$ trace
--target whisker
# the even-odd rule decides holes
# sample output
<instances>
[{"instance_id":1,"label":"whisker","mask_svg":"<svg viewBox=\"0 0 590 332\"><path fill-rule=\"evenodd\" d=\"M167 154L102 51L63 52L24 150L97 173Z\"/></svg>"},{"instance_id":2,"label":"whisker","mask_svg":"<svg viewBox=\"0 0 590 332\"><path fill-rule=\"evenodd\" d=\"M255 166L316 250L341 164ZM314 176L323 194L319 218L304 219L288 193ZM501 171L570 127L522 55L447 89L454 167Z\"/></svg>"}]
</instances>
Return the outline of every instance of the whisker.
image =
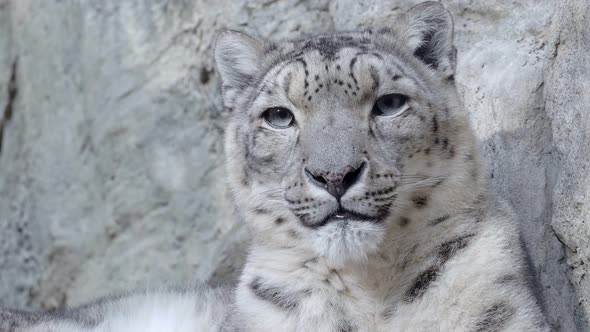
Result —
<instances>
[{"instance_id":1,"label":"whisker","mask_svg":"<svg viewBox=\"0 0 590 332\"><path fill-rule=\"evenodd\" d=\"M418 181L405 183L397 189L400 191L403 190L411 189L422 186L430 186L435 184L441 180L444 180L450 178L445 176L446 177L431 177Z\"/></svg>"}]
</instances>

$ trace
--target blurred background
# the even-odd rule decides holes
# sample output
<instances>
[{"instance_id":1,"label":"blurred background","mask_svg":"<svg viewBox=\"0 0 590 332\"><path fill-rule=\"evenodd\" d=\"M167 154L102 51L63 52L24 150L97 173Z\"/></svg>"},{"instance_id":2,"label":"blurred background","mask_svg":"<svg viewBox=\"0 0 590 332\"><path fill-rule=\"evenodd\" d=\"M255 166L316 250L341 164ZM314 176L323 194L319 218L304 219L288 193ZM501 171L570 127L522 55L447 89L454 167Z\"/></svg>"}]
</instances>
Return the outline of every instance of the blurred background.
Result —
<instances>
[{"instance_id":1,"label":"blurred background","mask_svg":"<svg viewBox=\"0 0 590 332\"><path fill-rule=\"evenodd\" d=\"M370 0L278 0L0 0L0 306L33 309L49 309L76 305L110 293L167 282L185 284L200 281L216 284L231 284L239 272L249 239L245 228L233 218L231 200L224 182L223 131L225 121L211 47L216 33L227 27L274 39L324 31L355 29L377 20L391 20L420 1ZM488 163L489 176L497 190L511 202L520 218L524 237L552 325L564 331L588 330L590 311L590 111L590 5L587 0L542 1L536 0L443 0L455 18L458 59L457 82Z\"/></svg>"}]
</instances>

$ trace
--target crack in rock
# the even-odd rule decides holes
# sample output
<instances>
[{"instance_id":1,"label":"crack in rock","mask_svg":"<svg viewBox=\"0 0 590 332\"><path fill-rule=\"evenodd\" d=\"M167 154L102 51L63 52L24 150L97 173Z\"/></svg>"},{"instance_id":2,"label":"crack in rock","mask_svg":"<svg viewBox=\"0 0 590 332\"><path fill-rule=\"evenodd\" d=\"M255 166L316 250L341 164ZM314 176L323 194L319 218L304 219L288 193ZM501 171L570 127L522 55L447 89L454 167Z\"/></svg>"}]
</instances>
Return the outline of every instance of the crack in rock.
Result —
<instances>
[{"instance_id":1,"label":"crack in rock","mask_svg":"<svg viewBox=\"0 0 590 332\"><path fill-rule=\"evenodd\" d=\"M17 81L16 83L17 65L18 60L15 60L12 66L10 79L8 85L8 100L5 108L0 119L0 155L3 148L3 144L4 130L7 123L11 120L13 113L13 106L18 94Z\"/></svg>"}]
</instances>

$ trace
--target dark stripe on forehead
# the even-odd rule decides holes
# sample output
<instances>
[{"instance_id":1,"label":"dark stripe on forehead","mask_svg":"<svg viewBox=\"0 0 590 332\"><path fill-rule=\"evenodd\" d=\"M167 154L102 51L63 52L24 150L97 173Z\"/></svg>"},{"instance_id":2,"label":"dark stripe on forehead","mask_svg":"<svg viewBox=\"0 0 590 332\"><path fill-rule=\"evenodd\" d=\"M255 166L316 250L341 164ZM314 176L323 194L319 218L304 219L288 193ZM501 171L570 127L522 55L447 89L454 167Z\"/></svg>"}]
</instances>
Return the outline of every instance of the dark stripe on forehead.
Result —
<instances>
[{"instance_id":1,"label":"dark stripe on forehead","mask_svg":"<svg viewBox=\"0 0 590 332\"><path fill-rule=\"evenodd\" d=\"M371 57L382 61L384 66L391 66L402 76L413 81L420 90L430 93L431 92L419 78L420 74L411 68L411 64L406 65L399 56L386 49L381 49L378 44L373 46L377 51L369 51L370 40L362 35L357 36L345 34L341 35L336 34L334 35L326 35L317 37L311 40L302 40L299 47L296 46L296 50L286 55L287 59L276 63L267 70L258 84L257 94L251 97L248 104L251 104L264 90L269 88L269 81L278 77L293 64L301 64L307 71L308 64L303 58L306 53L317 51L324 55L329 53L328 60L335 60L337 53L346 48L356 48L361 52L357 52L351 59L349 65L350 74L348 74L354 83L355 87L353 90L359 91L358 80L354 73L355 66L360 56ZM377 81L376 77L382 78L377 75L378 71L370 72L373 81L378 83L372 88L377 88L381 82ZM290 78L282 86L284 91L287 92L287 88L290 84ZM319 45L326 42L330 45ZM309 85L308 76L305 80ZM336 42L330 42L333 38ZM350 91L355 95L356 91Z\"/></svg>"},{"instance_id":2,"label":"dark stripe on forehead","mask_svg":"<svg viewBox=\"0 0 590 332\"><path fill-rule=\"evenodd\" d=\"M259 84L258 91L256 96L254 99L267 87L267 81L269 81L270 75L273 79L274 78L279 77L286 68L296 62L297 61L293 59L289 59L277 64L269 69L264 75L260 83ZM278 67L279 66L281 67L271 76L271 75L274 69Z\"/></svg>"},{"instance_id":3,"label":"dark stripe on forehead","mask_svg":"<svg viewBox=\"0 0 590 332\"><path fill-rule=\"evenodd\" d=\"M351 60L349 66L350 73L349 74L353 81L357 90L359 89L358 86L358 82L354 74L354 67L357 61L357 56L354 56Z\"/></svg>"},{"instance_id":4,"label":"dark stripe on forehead","mask_svg":"<svg viewBox=\"0 0 590 332\"><path fill-rule=\"evenodd\" d=\"M431 92L415 74L417 74L411 69L409 69L403 65L395 55L385 51L379 50L387 56L385 58L380 54L376 52L367 53L363 52L356 53L351 60L350 65L350 75L354 82L358 85L356 78L353 71L359 57L364 56L369 56L374 57L382 61L385 66L391 66L402 76L407 78L413 81L422 91L427 92Z\"/></svg>"},{"instance_id":5,"label":"dark stripe on forehead","mask_svg":"<svg viewBox=\"0 0 590 332\"><path fill-rule=\"evenodd\" d=\"M379 88L380 82L380 76L378 70L372 64L369 68L369 72L372 80L373 80L372 90L375 91Z\"/></svg>"},{"instance_id":6,"label":"dark stripe on forehead","mask_svg":"<svg viewBox=\"0 0 590 332\"><path fill-rule=\"evenodd\" d=\"M334 60L337 58L337 54L344 48L357 48L366 52L371 41L371 40L362 34L360 33L334 33L336 34L320 35L308 40L302 40L295 46L296 50L292 53L299 53L303 54L304 52L317 51L323 58L323 60Z\"/></svg>"},{"instance_id":7,"label":"dark stripe on forehead","mask_svg":"<svg viewBox=\"0 0 590 332\"><path fill-rule=\"evenodd\" d=\"M258 97L267 87L268 81L275 79L281 76L283 72L290 66L296 64L302 64L304 68L307 68L307 62L303 58L299 57L294 59L289 59L279 63L271 67L265 74L260 82L259 82L257 94L253 97L250 103ZM282 85L283 91L287 92L289 84L290 86L291 74L288 78ZM275 71L278 66L281 67Z\"/></svg>"}]
</instances>

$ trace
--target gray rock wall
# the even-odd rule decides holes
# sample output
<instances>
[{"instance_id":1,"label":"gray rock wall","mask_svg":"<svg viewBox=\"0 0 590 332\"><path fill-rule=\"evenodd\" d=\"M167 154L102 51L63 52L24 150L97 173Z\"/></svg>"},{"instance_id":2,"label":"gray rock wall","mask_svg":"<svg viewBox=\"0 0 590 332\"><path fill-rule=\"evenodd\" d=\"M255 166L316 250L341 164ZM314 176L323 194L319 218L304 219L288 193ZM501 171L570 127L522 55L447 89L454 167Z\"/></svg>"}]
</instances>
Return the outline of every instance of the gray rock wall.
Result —
<instances>
[{"instance_id":1,"label":"gray rock wall","mask_svg":"<svg viewBox=\"0 0 590 332\"><path fill-rule=\"evenodd\" d=\"M148 1L66 1L0 0L0 305L28 308L51 308L82 303L97 296L159 282L182 283L201 280L217 283L230 283L239 270L247 243L246 231L232 216L229 195L225 189L222 150L224 115L221 108L211 46L215 34L226 26L277 39L309 32L352 29L360 25L387 21L420 1L351 0L331 1L194 0ZM586 330L590 313L590 181L586 175L590 169L590 92L590 10L587 0L547 1L491 1L442 0L455 17L457 46L459 50L457 81L489 164L489 175L498 191L510 201L522 220L523 233L552 324L564 331Z\"/></svg>"}]
</instances>

